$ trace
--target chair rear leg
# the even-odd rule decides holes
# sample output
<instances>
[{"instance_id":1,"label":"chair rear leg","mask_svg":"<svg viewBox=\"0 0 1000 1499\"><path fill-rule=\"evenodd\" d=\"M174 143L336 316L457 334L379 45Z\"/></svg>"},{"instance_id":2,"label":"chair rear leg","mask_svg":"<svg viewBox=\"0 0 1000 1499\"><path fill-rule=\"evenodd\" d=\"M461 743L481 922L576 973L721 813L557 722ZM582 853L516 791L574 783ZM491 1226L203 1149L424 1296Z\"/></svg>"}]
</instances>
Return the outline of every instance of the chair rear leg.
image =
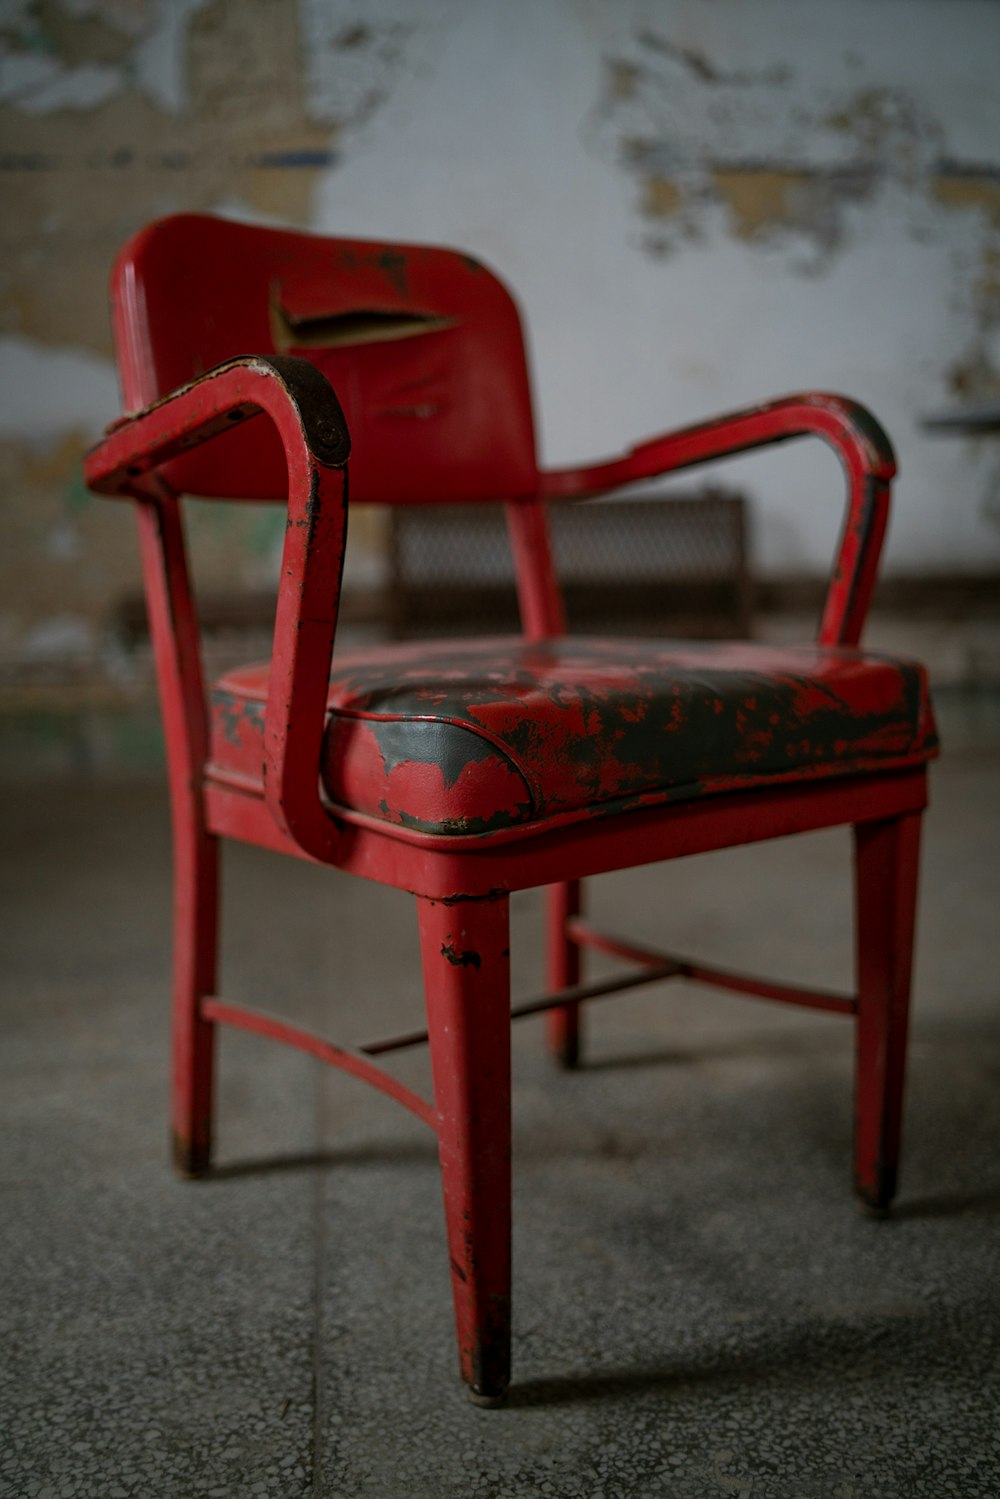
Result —
<instances>
[{"instance_id":1,"label":"chair rear leg","mask_svg":"<svg viewBox=\"0 0 1000 1499\"><path fill-rule=\"evenodd\" d=\"M578 945L566 938L566 923L581 912L581 881L574 880L549 886L546 890L546 983L549 991L556 991L579 983L581 976L581 954ZM547 1013L546 1022L547 1045L551 1055L565 1068L574 1068L579 1061L581 1040L581 1006L576 1002L555 1007Z\"/></svg>"},{"instance_id":2,"label":"chair rear leg","mask_svg":"<svg viewBox=\"0 0 1000 1499\"><path fill-rule=\"evenodd\" d=\"M862 1201L876 1210L886 1210L895 1195L900 1147L919 855L920 813L913 813L894 820L855 826L856 961L859 1004L856 1029L855 1186Z\"/></svg>"},{"instance_id":3,"label":"chair rear leg","mask_svg":"<svg viewBox=\"0 0 1000 1499\"><path fill-rule=\"evenodd\" d=\"M509 907L507 897L446 904L418 897L422 957L452 1286L461 1370L473 1398L480 1404L498 1403L509 1381L511 1240Z\"/></svg>"},{"instance_id":4,"label":"chair rear leg","mask_svg":"<svg viewBox=\"0 0 1000 1499\"><path fill-rule=\"evenodd\" d=\"M174 1163L179 1172L189 1177L204 1173L211 1162L215 1026L200 1018L200 1001L216 990L219 871L218 840L195 827L175 832L174 857L174 965L172 1019L172 1130Z\"/></svg>"}]
</instances>

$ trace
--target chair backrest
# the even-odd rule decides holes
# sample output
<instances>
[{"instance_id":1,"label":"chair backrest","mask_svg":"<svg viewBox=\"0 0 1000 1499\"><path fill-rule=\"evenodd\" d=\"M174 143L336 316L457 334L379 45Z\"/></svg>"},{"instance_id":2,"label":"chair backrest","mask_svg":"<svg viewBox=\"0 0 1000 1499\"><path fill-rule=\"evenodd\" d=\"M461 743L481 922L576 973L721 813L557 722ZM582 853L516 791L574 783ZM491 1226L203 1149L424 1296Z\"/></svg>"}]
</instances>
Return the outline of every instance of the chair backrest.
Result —
<instances>
[{"instance_id":1,"label":"chair backrest","mask_svg":"<svg viewBox=\"0 0 1000 1499\"><path fill-rule=\"evenodd\" d=\"M309 359L329 377L344 410L352 436L351 499L388 503L519 499L536 493L537 473L530 392L519 312L499 279L472 258L450 250L328 238L250 226L202 215L178 215L158 221L135 236L119 255L111 278L112 309L124 399L129 410L149 404L226 359L248 354L290 353ZM180 492L217 497L276 500L284 495L284 459L275 435L261 420L217 438L166 467L167 480Z\"/></svg>"}]
</instances>

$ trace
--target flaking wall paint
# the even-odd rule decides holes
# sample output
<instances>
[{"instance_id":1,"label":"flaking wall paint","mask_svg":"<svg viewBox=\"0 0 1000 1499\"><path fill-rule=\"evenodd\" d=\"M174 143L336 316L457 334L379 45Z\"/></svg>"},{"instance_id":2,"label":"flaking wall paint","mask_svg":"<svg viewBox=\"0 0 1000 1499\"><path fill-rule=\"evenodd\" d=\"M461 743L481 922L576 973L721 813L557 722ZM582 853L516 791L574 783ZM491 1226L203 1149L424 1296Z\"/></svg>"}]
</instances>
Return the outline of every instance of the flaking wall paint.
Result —
<instances>
[{"instance_id":1,"label":"flaking wall paint","mask_svg":"<svg viewBox=\"0 0 1000 1499\"><path fill-rule=\"evenodd\" d=\"M206 209L329 232L457 243L493 263L518 291L530 327L545 462L593 457L661 429L790 389L819 386L848 391L876 409L898 444L902 472L885 566L892 572L980 571L1000 568L1000 445L922 435L919 414L959 401L1000 399L1000 8L984 0L673 0L354 0L0 0L0 153L5 209L0 230L0 481L6 533L0 650L8 663L96 650L112 604L137 578L131 529L116 507L88 499L79 481L79 455L117 403L103 290L117 245L149 218L178 209ZM728 466L723 475L753 496L757 563L764 572L821 572L831 552L840 512L837 466L822 450L801 446ZM211 508L195 514L201 576L206 583L258 582L273 575L278 529L259 513ZM356 526L355 577L378 570L378 530Z\"/></svg>"}]
</instances>

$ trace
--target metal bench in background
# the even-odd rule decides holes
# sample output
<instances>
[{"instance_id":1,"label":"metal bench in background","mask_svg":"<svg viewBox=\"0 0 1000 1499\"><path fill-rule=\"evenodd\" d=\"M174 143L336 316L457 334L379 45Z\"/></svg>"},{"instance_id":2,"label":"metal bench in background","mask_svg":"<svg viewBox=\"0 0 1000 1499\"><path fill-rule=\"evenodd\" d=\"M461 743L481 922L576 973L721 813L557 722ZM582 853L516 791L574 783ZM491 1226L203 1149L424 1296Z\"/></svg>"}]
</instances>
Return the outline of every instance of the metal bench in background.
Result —
<instances>
[{"instance_id":1,"label":"metal bench in background","mask_svg":"<svg viewBox=\"0 0 1000 1499\"><path fill-rule=\"evenodd\" d=\"M587 633L704 638L746 638L751 634L752 586L748 560L746 508L743 496L715 487L696 492L634 499L596 500L581 504L552 504L549 515L553 547L570 630ZM404 639L464 632L490 634L520 629L514 571L502 505L395 506L390 519L388 621L393 638Z\"/></svg>"}]
</instances>

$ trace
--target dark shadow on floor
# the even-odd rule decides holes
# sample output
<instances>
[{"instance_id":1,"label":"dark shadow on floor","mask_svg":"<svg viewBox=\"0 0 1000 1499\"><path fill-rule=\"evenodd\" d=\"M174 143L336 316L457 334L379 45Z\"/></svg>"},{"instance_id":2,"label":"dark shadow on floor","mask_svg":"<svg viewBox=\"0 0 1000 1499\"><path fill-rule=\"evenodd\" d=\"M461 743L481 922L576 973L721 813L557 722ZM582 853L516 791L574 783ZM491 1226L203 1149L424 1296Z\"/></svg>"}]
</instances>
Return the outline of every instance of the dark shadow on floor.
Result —
<instances>
[{"instance_id":1,"label":"dark shadow on floor","mask_svg":"<svg viewBox=\"0 0 1000 1499\"><path fill-rule=\"evenodd\" d=\"M924 1349L949 1344L961 1345L972 1362L988 1356L989 1326L993 1311L984 1304L985 1328L967 1308L958 1320L951 1309L914 1302L913 1307L888 1315L883 1311L851 1320L814 1316L775 1335L762 1324L756 1337L751 1326L742 1325L739 1348L707 1350L701 1357L604 1371L525 1380L510 1387L505 1405L510 1409L562 1406L627 1399L659 1390L674 1392L709 1386L714 1396L752 1389L756 1399L765 1391L817 1389L866 1376L871 1378L919 1364Z\"/></svg>"},{"instance_id":2,"label":"dark shadow on floor","mask_svg":"<svg viewBox=\"0 0 1000 1499\"><path fill-rule=\"evenodd\" d=\"M323 1151L228 1162L213 1167L194 1180L207 1183L307 1171L360 1167L376 1164L396 1164L404 1162L437 1162L437 1150L434 1139L357 1146L337 1151Z\"/></svg>"}]
</instances>

